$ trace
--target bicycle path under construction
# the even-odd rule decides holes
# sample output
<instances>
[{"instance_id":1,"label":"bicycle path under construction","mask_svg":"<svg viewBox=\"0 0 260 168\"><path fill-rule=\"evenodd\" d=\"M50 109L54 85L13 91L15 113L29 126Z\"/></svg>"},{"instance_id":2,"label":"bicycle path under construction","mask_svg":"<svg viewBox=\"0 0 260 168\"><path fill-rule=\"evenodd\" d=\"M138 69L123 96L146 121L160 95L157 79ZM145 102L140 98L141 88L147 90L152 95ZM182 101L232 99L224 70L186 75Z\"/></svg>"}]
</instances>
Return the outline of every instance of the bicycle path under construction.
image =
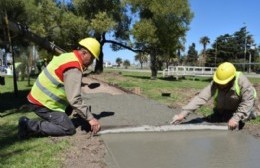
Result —
<instances>
[{"instance_id":1,"label":"bicycle path under construction","mask_svg":"<svg viewBox=\"0 0 260 168\"><path fill-rule=\"evenodd\" d=\"M104 142L107 149L106 158L106 163L109 168L163 168L176 167L180 168L185 167L206 168L210 167L212 168L227 167L234 168L242 167L259 168L260 141L251 136L238 131L228 131L226 125L215 125L195 120L196 116L189 116L189 120L196 121L196 124L188 122L184 124L176 126L168 124L172 117L180 111L177 109L172 109L155 101L143 97L135 94L128 94L123 91L98 81L88 79L84 83L89 87L84 87L84 92L83 96L85 101L91 105L92 112L101 123L102 129L99 133ZM91 87L92 85L98 87Z\"/></svg>"}]
</instances>

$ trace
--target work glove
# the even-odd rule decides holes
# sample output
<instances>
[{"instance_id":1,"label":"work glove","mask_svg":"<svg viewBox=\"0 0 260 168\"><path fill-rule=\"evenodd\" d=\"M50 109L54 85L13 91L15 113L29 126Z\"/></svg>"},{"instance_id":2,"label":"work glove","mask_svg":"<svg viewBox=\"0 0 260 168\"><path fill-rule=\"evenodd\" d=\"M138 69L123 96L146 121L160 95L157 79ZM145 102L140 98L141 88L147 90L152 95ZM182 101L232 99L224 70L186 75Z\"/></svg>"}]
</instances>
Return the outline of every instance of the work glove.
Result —
<instances>
[{"instance_id":1,"label":"work glove","mask_svg":"<svg viewBox=\"0 0 260 168\"><path fill-rule=\"evenodd\" d=\"M171 124L175 124L173 125L179 124L186 118L181 114L176 114L178 115L174 115L174 117L173 117L171 122L169 123Z\"/></svg>"}]
</instances>

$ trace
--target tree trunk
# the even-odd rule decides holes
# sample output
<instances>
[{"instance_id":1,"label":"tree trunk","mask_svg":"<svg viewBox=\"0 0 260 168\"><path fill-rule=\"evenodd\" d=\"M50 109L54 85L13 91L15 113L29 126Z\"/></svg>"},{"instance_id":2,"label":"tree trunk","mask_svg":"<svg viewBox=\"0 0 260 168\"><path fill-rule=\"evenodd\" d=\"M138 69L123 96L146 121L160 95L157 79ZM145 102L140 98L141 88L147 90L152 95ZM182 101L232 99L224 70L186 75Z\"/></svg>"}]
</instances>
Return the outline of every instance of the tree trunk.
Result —
<instances>
[{"instance_id":1,"label":"tree trunk","mask_svg":"<svg viewBox=\"0 0 260 168\"><path fill-rule=\"evenodd\" d=\"M4 16L3 20L4 18L5 30L6 32L5 33L8 43L9 43L8 48L9 52L12 54L12 58L13 74L13 79L14 91L14 95L17 96L18 96L18 90L17 81L16 74L15 63L15 59L13 50L11 37L9 29L9 22L7 13L5 10L4 15Z\"/></svg>"},{"instance_id":2,"label":"tree trunk","mask_svg":"<svg viewBox=\"0 0 260 168\"><path fill-rule=\"evenodd\" d=\"M151 55L150 53L150 57L151 61L150 59L151 63L150 67L151 69L151 79L153 80L157 79L157 72L158 70L157 65L157 61L156 54L154 51Z\"/></svg>"},{"instance_id":3,"label":"tree trunk","mask_svg":"<svg viewBox=\"0 0 260 168\"><path fill-rule=\"evenodd\" d=\"M96 60L95 71L95 73L99 74L103 72L103 53L102 48L100 52L99 60Z\"/></svg>"}]
</instances>

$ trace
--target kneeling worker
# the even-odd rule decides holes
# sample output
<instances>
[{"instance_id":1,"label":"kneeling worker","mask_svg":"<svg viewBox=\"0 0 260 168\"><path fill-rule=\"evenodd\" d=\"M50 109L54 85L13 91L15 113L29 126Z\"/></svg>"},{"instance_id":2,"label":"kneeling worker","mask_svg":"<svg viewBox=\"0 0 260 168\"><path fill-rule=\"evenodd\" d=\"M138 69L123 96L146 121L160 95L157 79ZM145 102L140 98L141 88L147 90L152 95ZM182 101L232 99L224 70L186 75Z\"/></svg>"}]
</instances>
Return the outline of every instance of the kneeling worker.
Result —
<instances>
[{"instance_id":1,"label":"kneeling worker","mask_svg":"<svg viewBox=\"0 0 260 168\"><path fill-rule=\"evenodd\" d=\"M205 118L206 121L211 122L228 122L228 128L231 130L235 129L239 127L239 123L243 123L246 121L256 117L257 114L259 114L259 109L256 103L257 97L255 89L247 78L247 77L242 74L242 72L238 72L232 63L225 62L220 64L215 72L213 77L213 81L191 100L187 105L182 108L182 112L178 114L173 117L172 124L176 124L182 122L188 115L196 110L201 106L205 104L213 97L214 99L214 105L213 114Z\"/></svg>"},{"instance_id":2,"label":"kneeling worker","mask_svg":"<svg viewBox=\"0 0 260 168\"><path fill-rule=\"evenodd\" d=\"M18 136L21 140L31 135L58 136L72 135L76 133L76 129L66 113L71 113L72 109L87 122L91 127L93 133L97 133L100 129L100 124L97 119L95 119L90 111L89 106L82 100L81 93L81 86L83 70L93 63L93 60L99 58L100 50L100 44L95 38L85 38L79 42L77 49L72 52L62 54L59 56L54 56L51 61L39 75L30 92L27 98L30 103L31 108L42 120L31 120L26 117L20 117L19 124Z\"/></svg>"}]
</instances>

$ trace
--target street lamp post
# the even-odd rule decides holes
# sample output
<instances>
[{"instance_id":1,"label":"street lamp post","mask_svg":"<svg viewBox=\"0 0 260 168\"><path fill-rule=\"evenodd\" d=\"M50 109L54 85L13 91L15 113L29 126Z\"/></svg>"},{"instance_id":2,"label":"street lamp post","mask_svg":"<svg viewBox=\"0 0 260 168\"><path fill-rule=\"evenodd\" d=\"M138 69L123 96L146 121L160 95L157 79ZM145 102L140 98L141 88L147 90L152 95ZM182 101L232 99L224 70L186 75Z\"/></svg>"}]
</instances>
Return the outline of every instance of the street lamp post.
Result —
<instances>
[{"instance_id":1,"label":"street lamp post","mask_svg":"<svg viewBox=\"0 0 260 168\"><path fill-rule=\"evenodd\" d=\"M251 71L251 67L252 57L252 50L256 50L256 46L255 45L251 45L250 48L249 55L249 59L248 63L249 63L248 73L252 72Z\"/></svg>"}]
</instances>

